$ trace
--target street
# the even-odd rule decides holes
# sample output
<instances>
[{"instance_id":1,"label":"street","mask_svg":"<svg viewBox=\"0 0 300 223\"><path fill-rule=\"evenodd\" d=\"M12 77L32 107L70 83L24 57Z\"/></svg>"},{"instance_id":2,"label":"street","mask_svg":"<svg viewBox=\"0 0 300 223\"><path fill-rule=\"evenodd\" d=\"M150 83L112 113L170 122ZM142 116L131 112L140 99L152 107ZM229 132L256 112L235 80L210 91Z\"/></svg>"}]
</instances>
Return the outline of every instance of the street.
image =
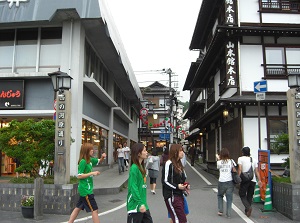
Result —
<instances>
[{"instance_id":1,"label":"street","mask_svg":"<svg viewBox=\"0 0 300 223\"><path fill-rule=\"evenodd\" d=\"M188 220L190 223L225 222L242 223L240 222L257 223L295 222L276 212L263 212L259 209L263 207L263 203L257 203L253 204L253 211L251 216L249 219L243 212L244 208L237 193L239 189L235 188L233 200L233 209L231 219L228 219L224 216L221 217L217 215L217 181L216 177L206 172L198 166L192 167L188 164L186 167L187 178L191 185L191 194L187 197L190 213L188 216ZM102 202L109 199L106 198L97 200L99 206L100 220L103 223L123 223L127 221L126 204L125 205L126 199L127 191L126 189L117 195L111 195L115 198L110 199L110 202L115 202L119 204L114 210L107 210L108 204ZM148 202L153 220L154 223L168 223L167 211L163 200L160 176L157 180L157 184L156 195L152 195L149 188L148 198ZM82 222L91 223L90 215L83 214L89 218L79 217L76 222ZM226 207L225 202L223 207ZM108 211L103 213L104 210ZM103 195L106 196L111 196L109 195Z\"/></svg>"}]
</instances>

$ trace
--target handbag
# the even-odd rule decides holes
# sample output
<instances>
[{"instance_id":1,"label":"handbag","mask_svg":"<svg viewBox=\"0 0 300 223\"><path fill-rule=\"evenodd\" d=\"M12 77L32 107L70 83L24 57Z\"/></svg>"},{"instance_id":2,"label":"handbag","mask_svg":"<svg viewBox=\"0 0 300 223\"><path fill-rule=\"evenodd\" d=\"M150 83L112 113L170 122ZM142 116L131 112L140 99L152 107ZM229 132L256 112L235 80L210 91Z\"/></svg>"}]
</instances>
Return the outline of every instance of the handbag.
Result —
<instances>
[{"instance_id":1,"label":"handbag","mask_svg":"<svg viewBox=\"0 0 300 223\"><path fill-rule=\"evenodd\" d=\"M238 184L242 182L240 181L242 181L240 176L239 176L236 168L232 160L231 159L232 167L231 171L232 179L232 180L234 184Z\"/></svg>"},{"instance_id":2,"label":"handbag","mask_svg":"<svg viewBox=\"0 0 300 223\"><path fill-rule=\"evenodd\" d=\"M241 176L242 181L244 182L248 182L252 180L254 175L253 171L252 162L252 157L250 157L251 165L251 166L247 172L242 172L240 178Z\"/></svg>"}]
</instances>

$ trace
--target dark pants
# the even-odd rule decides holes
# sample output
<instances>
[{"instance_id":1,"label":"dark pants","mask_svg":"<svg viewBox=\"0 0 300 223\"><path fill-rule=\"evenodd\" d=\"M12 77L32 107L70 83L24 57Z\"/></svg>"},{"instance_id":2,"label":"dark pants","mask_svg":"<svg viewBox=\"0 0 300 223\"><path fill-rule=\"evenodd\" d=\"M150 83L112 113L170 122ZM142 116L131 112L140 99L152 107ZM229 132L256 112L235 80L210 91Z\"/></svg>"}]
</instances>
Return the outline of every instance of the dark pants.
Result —
<instances>
[{"instance_id":1,"label":"dark pants","mask_svg":"<svg viewBox=\"0 0 300 223\"><path fill-rule=\"evenodd\" d=\"M172 197L165 200L166 206L170 215L171 218L174 223L186 223L187 221L186 215L184 211L184 200L183 196L174 196L172 199Z\"/></svg>"},{"instance_id":2,"label":"dark pants","mask_svg":"<svg viewBox=\"0 0 300 223\"><path fill-rule=\"evenodd\" d=\"M141 213L142 212L132 213L128 214L127 223L153 223L153 221L149 210L145 211L147 212Z\"/></svg>"},{"instance_id":3,"label":"dark pants","mask_svg":"<svg viewBox=\"0 0 300 223\"><path fill-rule=\"evenodd\" d=\"M256 183L252 181L247 181L249 182L241 182L239 191L239 195L243 204L245 207L245 212L247 212L251 206L254 192Z\"/></svg>"}]
</instances>

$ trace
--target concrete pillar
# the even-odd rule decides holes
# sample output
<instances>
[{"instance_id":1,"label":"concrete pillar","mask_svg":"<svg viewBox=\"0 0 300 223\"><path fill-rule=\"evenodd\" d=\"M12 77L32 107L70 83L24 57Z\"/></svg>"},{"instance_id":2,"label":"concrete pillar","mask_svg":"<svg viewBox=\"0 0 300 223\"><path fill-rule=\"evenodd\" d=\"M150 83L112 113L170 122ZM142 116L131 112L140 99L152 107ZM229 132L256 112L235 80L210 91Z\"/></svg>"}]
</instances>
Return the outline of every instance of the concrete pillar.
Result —
<instances>
[{"instance_id":1,"label":"concrete pillar","mask_svg":"<svg viewBox=\"0 0 300 223\"><path fill-rule=\"evenodd\" d=\"M114 115L114 108L111 108L110 113L109 119L109 123L108 140L108 149L107 160L110 167L113 167L114 160L113 157L113 153L115 148L113 146L113 135L114 129L113 125Z\"/></svg>"}]
</instances>

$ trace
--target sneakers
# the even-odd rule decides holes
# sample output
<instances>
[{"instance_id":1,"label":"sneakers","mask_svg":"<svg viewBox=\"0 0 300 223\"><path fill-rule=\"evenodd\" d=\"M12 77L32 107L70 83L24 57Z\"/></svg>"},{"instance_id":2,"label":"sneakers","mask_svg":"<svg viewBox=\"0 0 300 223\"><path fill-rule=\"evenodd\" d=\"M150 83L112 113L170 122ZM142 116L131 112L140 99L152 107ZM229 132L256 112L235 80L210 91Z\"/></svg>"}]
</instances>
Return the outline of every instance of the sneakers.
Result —
<instances>
[{"instance_id":1,"label":"sneakers","mask_svg":"<svg viewBox=\"0 0 300 223\"><path fill-rule=\"evenodd\" d=\"M218 212L218 216L222 216L224 214L222 212Z\"/></svg>"},{"instance_id":2,"label":"sneakers","mask_svg":"<svg viewBox=\"0 0 300 223\"><path fill-rule=\"evenodd\" d=\"M154 195L157 193L153 190L151 190L151 193Z\"/></svg>"}]
</instances>

